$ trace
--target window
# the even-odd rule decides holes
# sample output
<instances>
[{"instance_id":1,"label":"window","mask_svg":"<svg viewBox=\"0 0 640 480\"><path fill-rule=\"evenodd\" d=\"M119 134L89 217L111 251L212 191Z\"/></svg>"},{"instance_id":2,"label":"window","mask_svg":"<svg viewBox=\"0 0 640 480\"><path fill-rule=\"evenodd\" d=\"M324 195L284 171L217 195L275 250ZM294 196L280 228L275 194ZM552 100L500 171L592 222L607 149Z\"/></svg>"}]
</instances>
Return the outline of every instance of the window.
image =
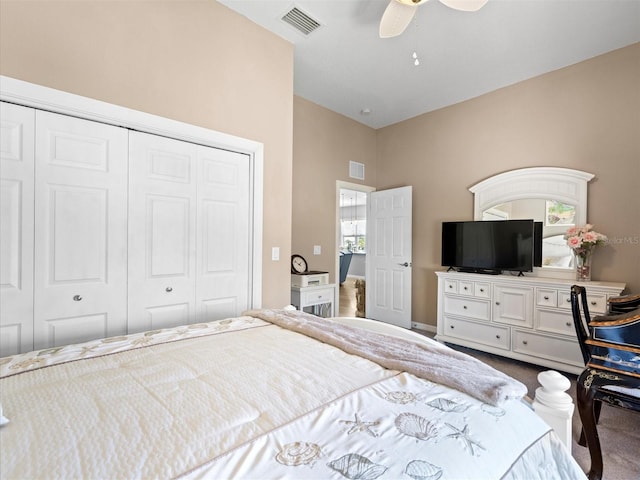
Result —
<instances>
[{"instance_id":1,"label":"window","mask_svg":"<svg viewBox=\"0 0 640 480\"><path fill-rule=\"evenodd\" d=\"M340 216L341 238L341 249L349 250L353 252L362 253L366 252L366 193L352 190L342 189L340 193Z\"/></svg>"}]
</instances>

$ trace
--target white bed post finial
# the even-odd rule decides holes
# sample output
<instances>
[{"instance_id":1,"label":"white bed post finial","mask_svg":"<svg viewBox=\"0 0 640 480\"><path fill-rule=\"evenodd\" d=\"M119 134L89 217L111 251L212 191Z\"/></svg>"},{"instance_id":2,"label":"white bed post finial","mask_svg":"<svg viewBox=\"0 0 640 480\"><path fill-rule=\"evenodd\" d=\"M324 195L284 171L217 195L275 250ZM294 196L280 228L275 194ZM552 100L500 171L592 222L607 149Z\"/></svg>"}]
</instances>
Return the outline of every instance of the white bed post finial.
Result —
<instances>
[{"instance_id":1,"label":"white bed post finial","mask_svg":"<svg viewBox=\"0 0 640 480\"><path fill-rule=\"evenodd\" d=\"M567 449L571 454L572 448L572 417L574 409L574 405L570 396L565 392L571 385L570 380L556 371L550 370L539 373L537 379L542 386L537 388L535 393L535 397L532 405L534 410L545 422L551 426Z\"/></svg>"}]
</instances>

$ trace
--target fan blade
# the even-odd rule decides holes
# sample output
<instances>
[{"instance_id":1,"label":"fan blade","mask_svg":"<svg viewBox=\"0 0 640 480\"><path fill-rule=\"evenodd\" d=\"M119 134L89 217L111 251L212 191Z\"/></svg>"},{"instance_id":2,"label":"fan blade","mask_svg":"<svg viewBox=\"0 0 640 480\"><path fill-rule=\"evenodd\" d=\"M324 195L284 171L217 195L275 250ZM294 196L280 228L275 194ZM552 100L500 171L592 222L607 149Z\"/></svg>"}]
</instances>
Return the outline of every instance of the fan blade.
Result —
<instances>
[{"instance_id":1,"label":"fan blade","mask_svg":"<svg viewBox=\"0 0 640 480\"><path fill-rule=\"evenodd\" d=\"M463 11L473 12L478 10L482 8L486 4L488 0L440 0L443 4L450 8Z\"/></svg>"},{"instance_id":2,"label":"fan blade","mask_svg":"<svg viewBox=\"0 0 640 480\"><path fill-rule=\"evenodd\" d=\"M415 15L417 6L407 5L400 3L395 0L391 0L385 11L381 19L379 33L380 38L388 38L397 36L403 33Z\"/></svg>"}]
</instances>

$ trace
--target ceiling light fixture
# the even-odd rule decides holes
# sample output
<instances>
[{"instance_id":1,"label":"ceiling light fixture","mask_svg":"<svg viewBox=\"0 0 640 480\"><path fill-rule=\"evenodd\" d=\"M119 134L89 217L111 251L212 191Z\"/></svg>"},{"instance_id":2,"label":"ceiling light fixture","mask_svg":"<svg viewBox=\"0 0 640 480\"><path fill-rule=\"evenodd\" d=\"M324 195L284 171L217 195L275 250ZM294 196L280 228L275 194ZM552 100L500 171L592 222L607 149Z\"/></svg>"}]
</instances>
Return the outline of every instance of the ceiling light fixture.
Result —
<instances>
[{"instance_id":1,"label":"ceiling light fixture","mask_svg":"<svg viewBox=\"0 0 640 480\"><path fill-rule=\"evenodd\" d=\"M428 0L390 0L390 1L384 12L380 23L379 32L380 38L387 38L397 36L404 32L416 13L417 7L426 2ZM452 9L469 12L473 12L478 10L486 4L488 0L440 0L440 2Z\"/></svg>"}]
</instances>

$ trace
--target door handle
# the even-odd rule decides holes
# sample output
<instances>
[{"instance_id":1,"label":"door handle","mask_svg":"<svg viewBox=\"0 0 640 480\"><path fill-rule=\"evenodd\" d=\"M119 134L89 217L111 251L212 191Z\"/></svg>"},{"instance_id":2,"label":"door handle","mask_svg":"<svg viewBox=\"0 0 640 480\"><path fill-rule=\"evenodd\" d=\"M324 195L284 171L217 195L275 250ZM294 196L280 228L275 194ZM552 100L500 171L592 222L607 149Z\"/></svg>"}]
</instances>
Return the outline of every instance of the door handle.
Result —
<instances>
[{"instance_id":1,"label":"door handle","mask_svg":"<svg viewBox=\"0 0 640 480\"><path fill-rule=\"evenodd\" d=\"M73 300L77 302L82 300L84 298L80 295L75 295L73 298Z\"/></svg>"},{"instance_id":2,"label":"door handle","mask_svg":"<svg viewBox=\"0 0 640 480\"><path fill-rule=\"evenodd\" d=\"M398 265L400 266L407 267L411 266L411 263L407 262L403 262L405 263L399 263Z\"/></svg>"}]
</instances>

